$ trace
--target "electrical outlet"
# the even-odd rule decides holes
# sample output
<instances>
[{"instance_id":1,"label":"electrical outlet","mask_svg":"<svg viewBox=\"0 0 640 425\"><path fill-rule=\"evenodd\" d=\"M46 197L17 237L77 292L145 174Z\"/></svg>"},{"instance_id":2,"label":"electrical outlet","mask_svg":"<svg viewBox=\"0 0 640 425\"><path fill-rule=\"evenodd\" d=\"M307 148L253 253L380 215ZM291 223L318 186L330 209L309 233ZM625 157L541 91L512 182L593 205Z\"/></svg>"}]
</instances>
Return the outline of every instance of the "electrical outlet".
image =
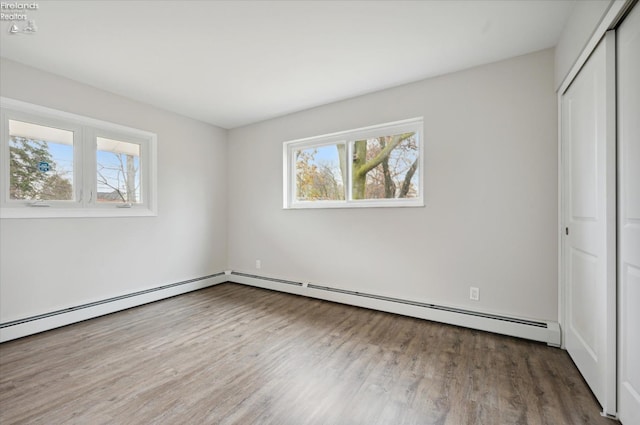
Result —
<instances>
[{"instance_id":1,"label":"electrical outlet","mask_svg":"<svg viewBox=\"0 0 640 425\"><path fill-rule=\"evenodd\" d=\"M470 289L469 296L471 300L479 301L480 291L480 289L476 287L470 287Z\"/></svg>"},{"instance_id":2,"label":"electrical outlet","mask_svg":"<svg viewBox=\"0 0 640 425\"><path fill-rule=\"evenodd\" d=\"M261 269L261 260L256 260L255 263L255 268L257 269Z\"/></svg>"}]
</instances>

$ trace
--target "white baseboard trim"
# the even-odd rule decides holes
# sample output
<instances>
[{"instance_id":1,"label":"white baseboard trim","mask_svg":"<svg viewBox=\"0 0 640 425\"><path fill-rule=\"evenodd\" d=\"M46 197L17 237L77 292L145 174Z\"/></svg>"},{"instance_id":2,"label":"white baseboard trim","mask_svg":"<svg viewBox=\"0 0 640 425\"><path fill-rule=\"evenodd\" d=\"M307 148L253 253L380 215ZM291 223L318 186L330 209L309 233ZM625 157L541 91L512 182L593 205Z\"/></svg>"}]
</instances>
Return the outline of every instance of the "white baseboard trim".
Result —
<instances>
[{"instance_id":1,"label":"white baseboard trim","mask_svg":"<svg viewBox=\"0 0 640 425\"><path fill-rule=\"evenodd\" d=\"M166 285L159 287L98 301L69 308L0 324L0 342L4 342L71 324L112 313L200 289L226 282L228 277L223 271L212 275Z\"/></svg>"},{"instance_id":2,"label":"white baseboard trim","mask_svg":"<svg viewBox=\"0 0 640 425\"><path fill-rule=\"evenodd\" d=\"M399 299L349 291L323 286L253 275L237 272L231 272L225 277L230 282L299 295L345 304L398 314L433 321L537 341L556 347L560 347L561 339L560 328L558 322L536 321L514 317L502 316L469 310L465 310Z\"/></svg>"},{"instance_id":3,"label":"white baseboard trim","mask_svg":"<svg viewBox=\"0 0 640 425\"><path fill-rule=\"evenodd\" d=\"M551 346L559 347L561 342L560 329L557 322L539 322L519 318L493 315L469 310L463 310L430 304L349 291L328 287L235 272L227 271L220 273L167 285L117 297L0 324L0 342L8 341L97 317L226 282L241 284L376 310L511 336L543 342Z\"/></svg>"}]
</instances>

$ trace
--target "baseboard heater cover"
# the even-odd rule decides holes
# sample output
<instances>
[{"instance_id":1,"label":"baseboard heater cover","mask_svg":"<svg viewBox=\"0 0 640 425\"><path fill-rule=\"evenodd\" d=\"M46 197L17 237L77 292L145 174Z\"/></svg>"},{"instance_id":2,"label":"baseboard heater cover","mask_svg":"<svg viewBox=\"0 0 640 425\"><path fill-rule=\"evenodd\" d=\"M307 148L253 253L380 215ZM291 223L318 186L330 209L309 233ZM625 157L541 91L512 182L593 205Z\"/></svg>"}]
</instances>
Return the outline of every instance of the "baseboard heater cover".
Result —
<instances>
[{"instance_id":1,"label":"baseboard heater cover","mask_svg":"<svg viewBox=\"0 0 640 425\"><path fill-rule=\"evenodd\" d=\"M206 281L212 279L219 280L212 284L221 283L227 279L215 279L225 275L224 271L209 275L152 288L123 295L83 304L11 321L0 323L0 342L18 338L80 321L144 304L206 287L211 285L201 285ZM36 325L32 328L37 331L24 331L6 332L18 328L22 325L27 325L31 322L45 322L49 319L56 319L62 316L68 316L75 313L83 317L79 320L56 320L57 324L53 326L44 325ZM93 314L88 311L103 307L98 314ZM148 296L141 302L136 302L134 298ZM117 304L128 301L127 305L119 308ZM161 291L173 290L167 295L160 294Z\"/></svg>"},{"instance_id":2,"label":"baseboard heater cover","mask_svg":"<svg viewBox=\"0 0 640 425\"><path fill-rule=\"evenodd\" d=\"M311 284L307 284L309 288L358 296L403 304L451 312L504 321L522 324L544 328L548 328L546 322L533 321L525 319L516 318L497 315L456 308L437 305L429 303L425 303L390 297L383 296L329 287Z\"/></svg>"},{"instance_id":3,"label":"baseboard heater cover","mask_svg":"<svg viewBox=\"0 0 640 425\"><path fill-rule=\"evenodd\" d=\"M303 282L299 282L275 278L267 277L256 275L238 272L233 271L229 274L233 275L243 277L258 279L271 282L282 283L295 286L299 286L299 287L303 286Z\"/></svg>"},{"instance_id":4,"label":"baseboard heater cover","mask_svg":"<svg viewBox=\"0 0 640 425\"><path fill-rule=\"evenodd\" d=\"M532 320L451 307L356 291L342 289L329 286L263 277L258 275L236 272L232 271L228 277L231 282L321 299L414 317L475 329L544 342L551 346L560 347L561 341L560 327L558 323Z\"/></svg>"}]
</instances>

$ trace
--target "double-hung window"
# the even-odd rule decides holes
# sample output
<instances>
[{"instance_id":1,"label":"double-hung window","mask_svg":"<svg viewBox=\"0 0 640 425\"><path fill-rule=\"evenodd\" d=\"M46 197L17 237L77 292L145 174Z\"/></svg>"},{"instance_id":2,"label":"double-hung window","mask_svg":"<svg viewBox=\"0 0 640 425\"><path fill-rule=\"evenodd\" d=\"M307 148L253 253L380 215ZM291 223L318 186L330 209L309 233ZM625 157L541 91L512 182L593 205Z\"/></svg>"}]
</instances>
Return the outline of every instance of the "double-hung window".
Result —
<instances>
[{"instance_id":1,"label":"double-hung window","mask_svg":"<svg viewBox=\"0 0 640 425\"><path fill-rule=\"evenodd\" d=\"M293 141L284 142L284 208L392 207L423 206L423 165L422 117Z\"/></svg>"},{"instance_id":2,"label":"double-hung window","mask_svg":"<svg viewBox=\"0 0 640 425\"><path fill-rule=\"evenodd\" d=\"M156 134L1 97L0 192L0 217L6 218L135 216L156 215Z\"/></svg>"}]
</instances>

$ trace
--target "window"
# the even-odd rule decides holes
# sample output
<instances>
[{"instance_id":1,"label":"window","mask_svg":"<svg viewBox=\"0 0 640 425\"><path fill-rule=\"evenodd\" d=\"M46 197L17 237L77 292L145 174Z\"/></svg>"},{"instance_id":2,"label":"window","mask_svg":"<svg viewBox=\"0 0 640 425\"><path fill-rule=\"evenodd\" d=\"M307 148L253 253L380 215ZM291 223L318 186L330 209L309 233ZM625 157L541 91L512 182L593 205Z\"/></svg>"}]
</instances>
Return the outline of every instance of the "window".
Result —
<instances>
[{"instance_id":1,"label":"window","mask_svg":"<svg viewBox=\"0 0 640 425\"><path fill-rule=\"evenodd\" d=\"M75 134L73 130L35 124L19 120L8 119L9 135L9 200L17 200L36 201L41 200L74 201L74 144Z\"/></svg>"},{"instance_id":2,"label":"window","mask_svg":"<svg viewBox=\"0 0 640 425\"><path fill-rule=\"evenodd\" d=\"M97 137L96 142L96 162L97 166L96 173L97 184L96 201L100 203L114 203L137 204L142 203L140 173L140 160L141 144Z\"/></svg>"},{"instance_id":3,"label":"window","mask_svg":"<svg viewBox=\"0 0 640 425\"><path fill-rule=\"evenodd\" d=\"M5 98L0 98L2 108L1 127L2 140L0 152L0 218L50 217L127 216L156 215L155 181L156 135L147 132Z\"/></svg>"},{"instance_id":4,"label":"window","mask_svg":"<svg viewBox=\"0 0 640 425\"><path fill-rule=\"evenodd\" d=\"M284 208L314 208L423 206L422 183L422 118L402 121L288 142L284 142Z\"/></svg>"},{"instance_id":5,"label":"window","mask_svg":"<svg viewBox=\"0 0 640 425\"><path fill-rule=\"evenodd\" d=\"M318 201L329 200L333 201L345 199L344 183L342 178L344 166L344 156L345 148L344 144L329 145L301 148L294 150L295 172L295 200L300 201Z\"/></svg>"}]
</instances>

